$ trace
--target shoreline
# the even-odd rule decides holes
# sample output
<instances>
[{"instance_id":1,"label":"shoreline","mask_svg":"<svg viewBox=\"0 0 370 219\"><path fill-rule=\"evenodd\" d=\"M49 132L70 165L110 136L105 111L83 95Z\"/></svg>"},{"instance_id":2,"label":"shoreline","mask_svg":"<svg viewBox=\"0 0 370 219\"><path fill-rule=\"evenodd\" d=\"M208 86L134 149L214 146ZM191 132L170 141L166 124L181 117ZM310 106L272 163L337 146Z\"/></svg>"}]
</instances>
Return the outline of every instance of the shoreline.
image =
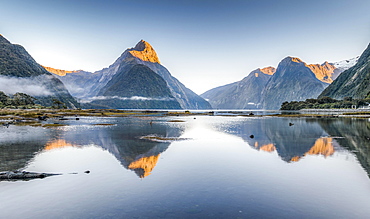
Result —
<instances>
[{"instance_id":1,"label":"shoreline","mask_svg":"<svg viewBox=\"0 0 370 219\"><path fill-rule=\"evenodd\" d=\"M55 121L58 120L79 120L79 117L167 117L190 116L206 116L249 117L276 117L299 118L341 118L345 117L370 119L370 109L304 109L296 111L271 111L235 110L214 110L216 111L208 110L169 110L129 109L117 110L119 109L0 109L0 122L3 126L16 125L25 125L49 127L62 125ZM51 120L55 123L45 123L46 120Z\"/></svg>"}]
</instances>

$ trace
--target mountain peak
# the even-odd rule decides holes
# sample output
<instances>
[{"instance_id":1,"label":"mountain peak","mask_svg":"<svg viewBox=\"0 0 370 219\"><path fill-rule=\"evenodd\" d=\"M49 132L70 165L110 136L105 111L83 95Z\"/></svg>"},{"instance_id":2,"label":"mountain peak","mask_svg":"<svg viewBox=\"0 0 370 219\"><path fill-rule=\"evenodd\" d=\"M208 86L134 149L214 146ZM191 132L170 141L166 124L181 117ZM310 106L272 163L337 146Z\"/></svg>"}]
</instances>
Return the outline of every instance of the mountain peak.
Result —
<instances>
[{"instance_id":1,"label":"mountain peak","mask_svg":"<svg viewBox=\"0 0 370 219\"><path fill-rule=\"evenodd\" d=\"M0 43L11 43L4 37L2 36L4 35L0 34Z\"/></svg>"},{"instance_id":2,"label":"mountain peak","mask_svg":"<svg viewBox=\"0 0 370 219\"><path fill-rule=\"evenodd\" d=\"M289 62L304 63L301 59L296 57L291 57L289 56L285 58L281 61L284 62L288 62L289 60Z\"/></svg>"},{"instance_id":3,"label":"mountain peak","mask_svg":"<svg viewBox=\"0 0 370 219\"><path fill-rule=\"evenodd\" d=\"M276 71L276 69L275 68L270 66L271 67L267 67L260 69L261 72L268 75L273 75Z\"/></svg>"},{"instance_id":4,"label":"mountain peak","mask_svg":"<svg viewBox=\"0 0 370 219\"><path fill-rule=\"evenodd\" d=\"M147 42L143 40L142 40L138 42L134 48L129 49L129 51L128 51L131 55L144 61L146 61L156 63L160 63L159 59L155 51L151 45Z\"/></svg>"}]
</instances>

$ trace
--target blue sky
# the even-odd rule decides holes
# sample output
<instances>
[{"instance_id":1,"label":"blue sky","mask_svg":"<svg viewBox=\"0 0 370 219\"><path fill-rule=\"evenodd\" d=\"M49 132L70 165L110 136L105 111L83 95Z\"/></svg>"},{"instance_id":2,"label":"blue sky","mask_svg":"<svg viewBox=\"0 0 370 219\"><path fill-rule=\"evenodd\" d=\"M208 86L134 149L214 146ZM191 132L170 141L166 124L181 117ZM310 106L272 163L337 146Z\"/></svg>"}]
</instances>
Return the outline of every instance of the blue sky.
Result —
<instances>
[{"instance_id":1,"label":"blue sky","mask_svg":"<svg viewBox=\"0 0 370 219\"><path fill-rule=\"evenodd\" d=\"M55 1L35 0L31 1L1 0L0 15L0 33L11 42L23 45L32 56L42 65L68 70L81 69L91 71L99 70L112 64L125 49L133 47L139 40L144 39L154 47L163 65L167 67L171 73L189 88L199 94L211 88L240 80L256 68L270 66L276 67L281 60L287 56L296 56L308 63L318 63L339 61L360 55L370 42L370 0L314 0L310 1L290 0L232 0L222 1L200 0L177 1L171 0L141 1L127 0L85 1L71 0Z\"/></svg>"}]
</instances>

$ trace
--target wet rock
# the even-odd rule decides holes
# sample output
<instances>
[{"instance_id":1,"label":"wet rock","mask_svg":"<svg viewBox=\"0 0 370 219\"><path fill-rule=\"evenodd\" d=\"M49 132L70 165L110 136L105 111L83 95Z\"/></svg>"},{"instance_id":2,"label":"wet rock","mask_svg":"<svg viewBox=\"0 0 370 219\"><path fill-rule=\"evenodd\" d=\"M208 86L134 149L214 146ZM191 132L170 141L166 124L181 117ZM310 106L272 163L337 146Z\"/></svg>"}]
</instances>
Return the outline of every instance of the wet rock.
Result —
<instances>
[{"instance_id":1,"label":"wet rock","mask_svg":"<svg viewBox=\"0 0 370 219\"><path fill-rule=\"evenodd\" d=\"M43 121L45 121L50 117L46 116L38 116L38 120Z\"/></svg>"},{"instance_id":2,"label":"wet rock","mask_svg":"<svg viewBox=\"0 0 370 219\"><path fill-rule=\"evenodd\" d=\"M0 181L3 180L24 180L40 178L44 178L50 176L57 175L61 175L59 174L41 173L32 172L20 171L9 171L5 172L0 172Z\"/></svg>"}]
</instances>

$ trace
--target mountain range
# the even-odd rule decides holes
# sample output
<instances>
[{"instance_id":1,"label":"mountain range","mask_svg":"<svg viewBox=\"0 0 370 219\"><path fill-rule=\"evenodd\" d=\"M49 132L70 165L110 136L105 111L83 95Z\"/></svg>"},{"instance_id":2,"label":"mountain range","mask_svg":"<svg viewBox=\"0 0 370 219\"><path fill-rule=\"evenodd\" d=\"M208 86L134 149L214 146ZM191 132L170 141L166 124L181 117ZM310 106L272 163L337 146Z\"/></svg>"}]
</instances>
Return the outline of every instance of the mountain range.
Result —
<instances>
[{"instance_id":1,"label":"mountain range","mask_svg":"<svg viewBox=\"0 0 370 219\"><path fill-rule=\"evenodd\" d=\"M11 95L17 92L25 93L37 98L36 103L46 106L51 106L57 99L70 108L82 107L87 108L174 109L278 109L284 101L298 101L327 96L338 99L349 97L359 99L370 98L370 44L360 57L334 63L325 62L321 64L307 64L297 57L286 57L281 61L276 69L274 67L258 68L240 81L211 89L199 96L185 86L173 76L161 63L156 52L150 44L143 40L139 41L135 47L127 49L114 63L107 67L93 73L81 70L73 71L67 71L39 65L22 46L11 43L0 34L0 90Z\"/></svg>"},{"instance_id":2,"label":"mountain range","mask_svg":"<svg viewBox=\"0 0 370 219\"><path fill-rule=\"evenodd\" d=\"M186 87L174 77L170 73L160 62L156 52L148 42L141 40L136 46L125 51L121 55L113 64L108 67L93 73L80 70L69 72L45 67L50 72L55 74L64 83L71 93L74 96L83 102L86 108L148 108L171 109L210 109L211 107L209 103Z\"/></svg>"},{"instance_id":3,"label":"mountain range","mask_svg":"<svg viewBox=\"0 0 370 219\"><path fill-rule=\"evenodd\" d=\"M29 54L22 46L11 43L0 34L0 90L8 94L12 95L18 92L22 93L26 93L36 98L35 102L44 106L53 106L54 100L58 100L64 103L68 108L75 108L79 107L79 103L74 99L60 80L47 71L32 58Z\"/></svg>"},{"instance_id":4,"label":"mountain range","mask_svg":"<svg viewBox=\"0 0 370 219\"><path fill-rule=\"evenodd\" d=\"M282 103L286 101L294 101L305 100L309 98L315 98L344 71L356 63L359 57L350 60L334 63L325 62L322 64L307 64L300 59L295 57L287 57L279 63L277 69L270 67L254 70L246 77L240 81L212 89L200 95L209 101L213 108L220 109L279 109Z\"/></svg>"}]
</instances>

